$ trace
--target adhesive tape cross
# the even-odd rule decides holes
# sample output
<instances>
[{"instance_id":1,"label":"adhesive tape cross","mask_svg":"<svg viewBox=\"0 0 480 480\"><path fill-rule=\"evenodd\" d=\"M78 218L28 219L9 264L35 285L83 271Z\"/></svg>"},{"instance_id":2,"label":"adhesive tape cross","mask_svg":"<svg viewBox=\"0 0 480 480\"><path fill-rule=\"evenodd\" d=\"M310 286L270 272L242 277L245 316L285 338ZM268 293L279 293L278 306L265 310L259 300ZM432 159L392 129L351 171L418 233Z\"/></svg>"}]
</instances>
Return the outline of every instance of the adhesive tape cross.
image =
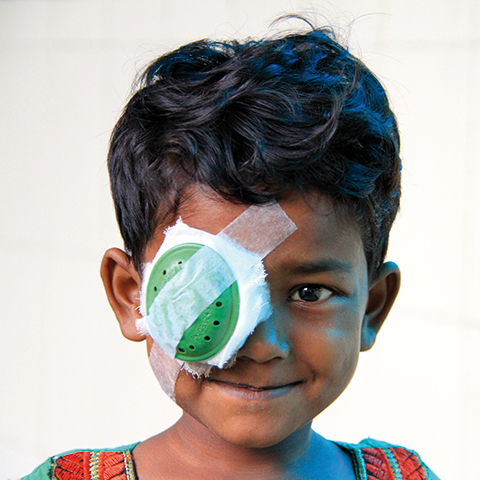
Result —
<instances>
[{"instance_id":1,"label":"adhesive tape cross","mask_svg":"<svg viewBox=\"0 0 480 480\"><path fill-rule=\"evenodd\" d=\"M249 207L216 235L187 226L179 217L176 223L165 230L165 238L153 260L144 266L140 306L141 317L137 321L137 328L140 333L151 336L162 352L157 358L176 360L185 369L199 375L207 374L212 365L223 368L232 360L259 323L266 320L271 314L270 295L262 259L293 233L297 227L277 203ZM168 391L172 394L174 388L170 385Z\"/></svg>"}]
</instances>

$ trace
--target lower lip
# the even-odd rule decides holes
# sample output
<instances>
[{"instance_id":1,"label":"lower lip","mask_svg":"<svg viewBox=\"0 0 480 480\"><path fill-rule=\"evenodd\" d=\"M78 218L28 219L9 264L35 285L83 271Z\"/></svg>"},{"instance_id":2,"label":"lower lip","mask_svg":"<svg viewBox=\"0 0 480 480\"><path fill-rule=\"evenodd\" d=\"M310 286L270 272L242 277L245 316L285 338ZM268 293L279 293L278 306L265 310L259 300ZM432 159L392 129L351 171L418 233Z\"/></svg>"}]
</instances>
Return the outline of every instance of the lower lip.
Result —
<instances>
[{"instance_id":1,"label":"lower lip","mask_svg":"<svg viewBox=\"0 0 480 480\"><path fill-rule=\"evenodd\" d=\"M228 395L241 399L251 401L266 401L281 397L291 392L298 384L291 384L281 387L263 390L254 390L241 386L212 380L208 382L221 390Z\"/></svg>"}]
</instances>

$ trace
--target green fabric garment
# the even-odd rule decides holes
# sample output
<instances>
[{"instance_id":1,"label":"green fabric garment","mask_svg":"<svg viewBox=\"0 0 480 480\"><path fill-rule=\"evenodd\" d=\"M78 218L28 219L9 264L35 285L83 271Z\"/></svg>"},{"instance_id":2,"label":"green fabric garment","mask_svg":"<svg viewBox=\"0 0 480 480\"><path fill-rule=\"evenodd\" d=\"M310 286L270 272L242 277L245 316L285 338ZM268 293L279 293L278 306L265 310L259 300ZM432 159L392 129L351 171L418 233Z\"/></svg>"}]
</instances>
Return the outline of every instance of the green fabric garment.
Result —
<instances>
[{"instance_id":1,"label":"green fabric garment","mask_svg":"<svg viewBox=\"0 0 480 480\"><path fill-rule=\"evenodd\" d=\"M30 474L24 477L22 477L22 480L24 479L29 480L46 480L50 479L51 459L49 459L43 463L39 466Z\"/></svg>"},{"instance_id":2,"label":"green fabric garment","mask_svg":"<svg viewBox=\"0 0 480 480\"><path fill-rule=\"evenodd\" d=\"M66 456L70 454L84 451L86 450L80 450L74 449L49 458L31 473L21 478L20 480L55 480L56 477L53 477L53 469L56 465L58 459ZM141 442L136 442L136 443L115 448L105 449L89 449L88 452L96 453L107 452L120 452L125 453L130 452ZM135 480L136 476L132 475L129 480ZM93 475L90 480L97 480Z\"/></svg>"},{"instance_id":3,"label":"green fabric garment","mask_svg":"<svg viewBox=\"0 0 480 480\"><path fill-rule=\"evenodd\" d=\"M401 472L406 467L401 465L401 454L415 459L417 468L424 472L421 478L425 480L439 480L437 476L425 465L417 453L399 446L372 439L366 439L357 444L338 442L334 443L351 454L357 480L365 480L377 478L382 478L389 480L400 480L411 477L409 473L405 478ZM20 480L55 480L54 471L58 466L58 462L67 460L76 454L87 454L87 458L96 458L96 454L104 454L109 451L125 455L125 463L128 463L126 459L130 459L131 470L127 466L123 474L115 477L121 480L136 480L131 452L138 443L117 448L100 450L72 450L48 459L30 474ZM74 478L79 480L85 477L81 474L73 473L69 470L62 470L64 479ZM87 466L90 480L99 480L92 460L91 466ZM372 466L379 471L378 476L376 472L372 472ZM415 478L420 478L418 473ZM374 461L370 460L376 456ZM82 464L82 469L86 467Z\"/></svg>"}]
</instances>

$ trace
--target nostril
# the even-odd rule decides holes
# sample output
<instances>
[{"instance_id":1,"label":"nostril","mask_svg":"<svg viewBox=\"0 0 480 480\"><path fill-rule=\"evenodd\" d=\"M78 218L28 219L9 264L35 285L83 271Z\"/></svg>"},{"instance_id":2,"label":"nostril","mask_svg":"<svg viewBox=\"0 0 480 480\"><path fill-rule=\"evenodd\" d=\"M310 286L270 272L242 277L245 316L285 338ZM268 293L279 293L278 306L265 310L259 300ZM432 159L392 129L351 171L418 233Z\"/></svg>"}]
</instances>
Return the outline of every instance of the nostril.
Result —
<instances>
[{"instance_id":1,"label":"nostril","mask_svg":"<svg viewBox=\"0 0 480 480\"><path fill-rule=\"evenodd\" d=\"M237 358L243 357L248 358L259 363L267 362L273 359L286 358L290 355L290 341L286 332L278 325L276 321L270 319L260 323L253 332L247 339L244 345L238 352Z\"/></svg>"}]
</instances>

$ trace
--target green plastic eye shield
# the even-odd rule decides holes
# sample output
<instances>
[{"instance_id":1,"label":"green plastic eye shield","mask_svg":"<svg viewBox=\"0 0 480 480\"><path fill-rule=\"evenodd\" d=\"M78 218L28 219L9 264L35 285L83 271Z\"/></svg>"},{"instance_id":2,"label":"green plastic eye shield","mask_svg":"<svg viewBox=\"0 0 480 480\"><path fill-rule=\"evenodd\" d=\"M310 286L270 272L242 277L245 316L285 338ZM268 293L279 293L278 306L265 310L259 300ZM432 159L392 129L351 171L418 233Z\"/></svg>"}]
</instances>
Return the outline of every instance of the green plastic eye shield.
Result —
<instances>
[{"instance_id":1,"label":"green plastic eye shield","mask_svg":"<svg viewBox=\"0 0 480 480\"><path fill-rule=\"evenodd\" d=\"M211 264L215 266L215 272L209 271L209 280L213 282L218 281L215 291L228 283L233 282L205 308L201 312L195 320L184 332L176 347L176 358L186 361L201 361L212 357L222 349L231 337L237 323L239 311L239 294L237 282L233 280L233 273L223 258L211 248L195 243L185 243L172 248L163 254L156 263L150 275L146 295L147 314L154 316L154 312L150 310L156 298L161 295L164 288L169 289L162 294L165 299L170 295L178 297L183 294L184 300L195 302L196 308L200 310L205 297L199 294L195 285L190 284L191 291L186 293L185 278L176 277L188 265L188 261L203 248L204 257L212 260ZM186 272L183 277L187 276Z\"/></svg>"}]
</instances>

